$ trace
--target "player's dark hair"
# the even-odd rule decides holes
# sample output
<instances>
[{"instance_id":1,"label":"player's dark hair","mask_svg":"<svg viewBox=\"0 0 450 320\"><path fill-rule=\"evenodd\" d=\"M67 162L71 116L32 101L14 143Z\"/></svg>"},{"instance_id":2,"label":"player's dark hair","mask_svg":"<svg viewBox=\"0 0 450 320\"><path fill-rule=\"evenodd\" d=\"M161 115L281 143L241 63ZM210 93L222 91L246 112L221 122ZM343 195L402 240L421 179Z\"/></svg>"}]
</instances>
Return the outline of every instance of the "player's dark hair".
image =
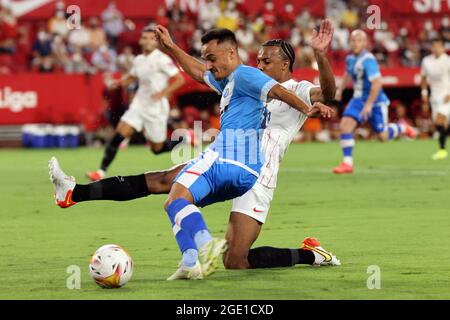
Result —
<instances>
[{"instance_id":1,"label":"player's dark hair","mask_svg":"<svg viewBox=\"0 0 450 320\"><path fill-rule=\"evenodd\" d=\"M220 44L224 42L229 42L235 47L237 47L237 41L235 35L231 30L223 28L219 28L217 29L213 29L207 32L201 37L201 41L203 45L213 40L217 40L219 45Z\"/></svg>"},{"instance_id":2,"label":"player's dark hair","mask_svg":"<svg viewBox=\"0 0 450 320\"><path fill-rule=\"evenodd\" d=\"M289 68L290 72L293 72L293 66L295 62L295 51L290 43L284 40L280 39L274 39L266 41L262 46L264 46L263 47L274 46L281 48L280 52L283 58L289 60Z\"/></svg>"},{"instance_id":3,"label":"player's dark hair","mask_svg":"<svg viewBox=\"0 0 450 320\"><path fill-rule=\"evenodd\" d=\"M430 40L430 44L431 43L439 42L444 45L445 43L445 41L443 37L439 36L435 37Z\"/></svg>"}]
</instances>

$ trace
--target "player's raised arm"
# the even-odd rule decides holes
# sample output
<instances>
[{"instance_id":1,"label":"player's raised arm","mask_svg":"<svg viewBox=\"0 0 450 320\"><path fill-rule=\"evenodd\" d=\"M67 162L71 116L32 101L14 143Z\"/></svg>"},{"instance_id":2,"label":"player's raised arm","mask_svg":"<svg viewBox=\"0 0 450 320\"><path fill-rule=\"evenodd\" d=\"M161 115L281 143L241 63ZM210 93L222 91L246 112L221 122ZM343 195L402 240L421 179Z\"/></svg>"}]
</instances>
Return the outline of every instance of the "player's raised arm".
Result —
<instances>
[{"instance_id":1,"label":"player's raised arm","mask_svg":"<svg viewBox=\"0 0 450 320\"><path fill-rule=\"evenodd\" d=\"M269 98L280 100L286 103L298 111L302 112L308 116L312 116L320 113L321 116L325 118L332 118L333 110L327 106L319 102L314 103L312 108L310 109L306 103L302 100L294 93L288 90L279 84L275 84L269 92L268 95Z\"/></svg>"},{"instance_id":2,"label":"player's raised arm","mask_svg":"<svg viewBox=\"0 0 450 320\"><path fill-rule=\"evenodd\" d=\"M174 43L168 31L164 26L158 25L155 31L160 42L161 49L167 53L171 54L177 61L186 73L190 76L195 80L201 83L204 83L203 76L207 66L195 58L189 55Z\"/></svg>"},{"instance_id":3,"label":"player's raised arm","mask_svg":"<svg viewBox=\"0 0 450 320\"><path fill-rule=\"evenodd\" d=\"M324 102L334 100L336 93L336 83L335 78L327 57L327 52L332 40L334 29L332 23L328 20L324 20L321 24L319 32L313 29L311 46L312 46L316 60L318 64L319 72L320 87L312 88L310 92L311 102Z\"/></svg>"}]
</instances>

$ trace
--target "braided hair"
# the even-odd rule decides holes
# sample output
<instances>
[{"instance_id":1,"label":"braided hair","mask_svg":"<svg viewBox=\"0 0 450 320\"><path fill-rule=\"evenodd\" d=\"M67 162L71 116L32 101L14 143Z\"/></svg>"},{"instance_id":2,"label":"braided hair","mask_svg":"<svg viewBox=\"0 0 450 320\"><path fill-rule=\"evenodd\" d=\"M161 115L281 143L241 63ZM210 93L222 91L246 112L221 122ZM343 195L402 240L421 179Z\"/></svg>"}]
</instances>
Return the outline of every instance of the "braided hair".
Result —
<instances>
[{"instance_id":1,"label":"braided hair","mask_svg":"<svg viewBox=\"0 0 450 320\"><path fill-rule=\"evenodd\" d=\"M274 46L279 47L281 48L281 52L282 58L289 60L289 68L290 72L293 72L293 67L295 60L295 52L291 44L288 42L284 40L280 39L273 39L267 41L262 45L263 47Z\"/></svg>"}]
</instances>

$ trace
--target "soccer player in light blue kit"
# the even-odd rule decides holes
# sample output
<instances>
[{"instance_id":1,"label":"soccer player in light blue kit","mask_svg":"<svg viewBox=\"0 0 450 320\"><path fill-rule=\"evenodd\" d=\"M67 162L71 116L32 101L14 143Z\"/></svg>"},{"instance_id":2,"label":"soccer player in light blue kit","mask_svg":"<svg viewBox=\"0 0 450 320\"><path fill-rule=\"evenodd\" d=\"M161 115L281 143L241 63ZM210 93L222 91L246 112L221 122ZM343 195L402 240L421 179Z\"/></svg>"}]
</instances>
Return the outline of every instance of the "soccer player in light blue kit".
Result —
<instances>
[{"instance_id":1,"label":"soccer player in light blue kit","mask_svg":"<svg viewBox=\"0 0 450 320\"><path fill-rule=\"evenodd\" d=\"M415 138L416 134L415 130L405 122L395 123L387 123L388 119L388 109L390 101L382 89L381 76L378 64L375 57L371 53L367 51L367 36L365 32L361 30L356 30L352 32L350 39L350 45L353 54L347 56L346 61L346 71L342 81L336 93L336 100L342 100L342 93L350 79L353 81L354 92L353 97L349 102L343 114L340 125L341 131L340 143L344 156L342 164L332 170L335 174L353 173L353 148L355 144L353 137L353 133L357 126L367 121L370 123L379 140L384 141L394 139L401 135L405 135L411 138Z\"/></svg>"},{"instance_id":2,"label":"soccer player in light blue kit","mask_svg":"<svg viewBox=\"0 0 450 320\"><path fill-rule=\"evenodd\" d=\"M254 185L258 178L264 160L260 145L260 140L264 124L268 119L268 114L264 104L269 99L278 99L309 116L318 113L325 117L331 117L332 110L317 101L310 110L306 103L258 69L240 64L236 38L231 30L223 29L211 30L202 37L202 56L207 63L201 62L185 53L172 40L167 30L159 25L156 30L162 49L171 54L194 80L206 84L222 96L220 104L221 118L221 130L219 135L211 146L198 157L185 166L176 178L165 204L166 211L171 221L174 234L182 254L181 267L167 280L188 279L201 279L213 273L217 267L217 260L226 247L226 241L222 239L212 238L198 207L235 198L242 195Z\"/></svg>"}]
</instances>

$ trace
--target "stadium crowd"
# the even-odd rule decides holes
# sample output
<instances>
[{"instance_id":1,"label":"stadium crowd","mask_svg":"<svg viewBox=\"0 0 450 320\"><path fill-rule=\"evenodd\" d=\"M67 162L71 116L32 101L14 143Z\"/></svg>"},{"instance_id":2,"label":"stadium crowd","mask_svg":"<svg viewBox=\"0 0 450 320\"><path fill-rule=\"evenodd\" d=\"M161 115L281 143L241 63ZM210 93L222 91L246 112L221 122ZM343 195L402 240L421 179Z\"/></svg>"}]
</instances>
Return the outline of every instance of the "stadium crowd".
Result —
<instances>
[{"instance_id":1,"label":"stadium crowd","mask_svg":"<svg viewBox=\"0 0 450 320\"><path fill-rule=\"evenodd\" d=\"M131 21L120 12L114 1L110 2L99 17L91 17L82 21L80 28L73 30L67 28L66 2L60 1L56 3L54 14L49 20L21 24L5 1L0 6L0 75L18 72L37 72L94 73L101 72L107 74L116 72L125 73L130 70L134 57L139 51L138 41L140 30L150 21ZM227 28L235 32L240 45L240 55L244 63L255 65L258 48L264 41L274 38L289 39L296 49L297 60L294 68L315 68L314 55L309 44L312 29L319 24L320 18L313 17L306 8L298 15L294 14L294 5L287 1L281 15L275 12L274 5L270 0L266 0L262 12L246 12L240 0L205 0L196 14L187 7L180 6L178 0L166 0L166 5L157 8L157 15L153 22L168 27L180 47L191 54L199 56L201 45L200 38L204 31L214 27ZM401 20L391 17L382 21L380 29L368 30L366 26L368 0L326 0L326 14L336 27L330 57L333 68L342 69L349 49L349 36L352 29L359 28L366 30L370 37L372 50L381 66L392 67L419 67L422 59L429 51L429 40L440 33L447 41L446 45L450 47L450 20L448 16L437 19L424 19L419 21ZM420 129L425 136L432 131L428 115L422 113L419 100L407 106L401 101L394 101L395 112L391 112L392 117L402 117ZM310 120L298 140L327 140L335 138L338 127L338 118L325 123L318 120ZM190 117L208 118L208 114L189 112ZM361 137L368 137L367 131L361 130ZM173 115L184 114L174 109Z\"/></svg>"}]
</instances>

